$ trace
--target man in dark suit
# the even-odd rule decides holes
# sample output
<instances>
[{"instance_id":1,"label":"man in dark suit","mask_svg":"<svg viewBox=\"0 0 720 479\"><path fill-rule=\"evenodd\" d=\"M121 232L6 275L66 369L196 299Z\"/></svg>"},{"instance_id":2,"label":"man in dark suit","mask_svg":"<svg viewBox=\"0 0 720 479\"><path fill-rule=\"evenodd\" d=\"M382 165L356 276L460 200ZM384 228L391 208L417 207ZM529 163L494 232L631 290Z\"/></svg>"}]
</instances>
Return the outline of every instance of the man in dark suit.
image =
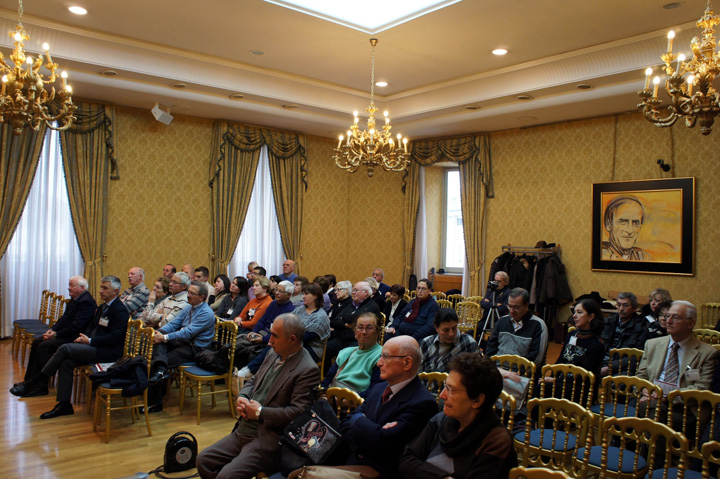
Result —
<instances>
[{"instance_id":1,"label":"man in dark suit","mask_svg":"<svg viewBox=\"0 0 720 479\"><path fill-rule=\"evenodd\" d=\"M114 362L122 356L129 314L125 306L117 298L121 285L119 278L112 276L102 277L100 288L100 296L105 303L98 307L93 320L84 333L80 334L72 343L64 344L59 348L42 369L41 373L20 384L10 392L20 397L29 391L44 384L46 388L48 380L59 371L57 386L57 404L52 410L42 414L40 419L49 419L74 413L71 400L74 369L79 365Z\"/></svg>"},{"instance_id":2,"label":"man in dark suit","mask_svg":"<svg viewBox=\"0 0 720 479\"><path fill-rule=\"evenodd\" d=\"M273 473L278 469L280 449L279 441L284 427L310 406L313 400L312 390L317 387L320 377L317 365L303 346L302 339L305 333L305 328L301 320L293 313L286 313L277 317L272 325L269 343L273 350L267 355L256 376L249 380L240 392L237 402L237 412L240 417L231 433L199 454L196 463L200 476L205 479L224 478L250 479L260 472Z\"/></svg>"},{"instance_id":3,"label":"man in dark suit","mask_svg":"<svg viewBox=\"0 0 720 479\"><path fill-rule=\"evenodd\" d=\"M346 464L351 465L364 465L375 469L382 478L399 477L398 468L399 459L406 445L419 434L427 423L438 411L437 403L418 378L417 372L421 362L421 352L416 340L410 336L398 336L387 341L383 347L378 364L383 381L370 389L365 402L341 423L341 434L353 451Z\"/></svg>"},{"instance_id":4,"label":"man in dark suit","mask_svg":"<svg viewBox=\"0 0 720 479\"><path fill-rule=\"evenodd\" d=\"M378 290L384 299L386 296L389 292L391 287L383 282L384 278L384 273L382 269L377 268L372 272L372 277L377 281L378 285Z\"/></svg>"},{"instance_id":5,"label":"man in dark suit","mask_svg":"<svg viewBox=\"0 0 720 479\"><path fill-rule=\"evenodd\" d=\"M24 379L26 381L39 374L42 368L61 345L72 342L76 339L81 332L85 331L94 315L97 305L91 294L87 290L88 283L86 279L80 276L72 276L69 281L68 291L71 299L68 303L62 316L49 330L34 339L30 351L29 360ZM21 397L30 397L48 395L47 384L42 384L28 392Z\"/></svg>"}]
</instances>

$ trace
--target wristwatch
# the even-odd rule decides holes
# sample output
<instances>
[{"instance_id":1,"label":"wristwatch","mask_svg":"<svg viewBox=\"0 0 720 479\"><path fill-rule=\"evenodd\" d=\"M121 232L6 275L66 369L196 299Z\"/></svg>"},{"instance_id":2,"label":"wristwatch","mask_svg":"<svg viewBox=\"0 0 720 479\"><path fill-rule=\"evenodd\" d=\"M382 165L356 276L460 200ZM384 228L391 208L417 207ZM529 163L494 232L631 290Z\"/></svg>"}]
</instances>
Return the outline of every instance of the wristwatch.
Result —
<instances>
[{"instance_id":1,"label":"wristwatch","mask_svg":"<svg viewBox=\"0 0 720 479\"><path fill-rule=\"evenodd\" d=\"M256 411L256 415L255 413L256 419L260 420L259 419L261 414L262 406L259 406L257 410Z\"/></svg>"},{"instance_id":2,"label":"wristwatch","mask_svg":"<svg viewBox=\"0 0 720 479\"><path fill-rule=\"evenodd\" d=\"M163 335L163 342L166 343L168 342L168 338L167 335Z\"/></svg>"}]
</instances>

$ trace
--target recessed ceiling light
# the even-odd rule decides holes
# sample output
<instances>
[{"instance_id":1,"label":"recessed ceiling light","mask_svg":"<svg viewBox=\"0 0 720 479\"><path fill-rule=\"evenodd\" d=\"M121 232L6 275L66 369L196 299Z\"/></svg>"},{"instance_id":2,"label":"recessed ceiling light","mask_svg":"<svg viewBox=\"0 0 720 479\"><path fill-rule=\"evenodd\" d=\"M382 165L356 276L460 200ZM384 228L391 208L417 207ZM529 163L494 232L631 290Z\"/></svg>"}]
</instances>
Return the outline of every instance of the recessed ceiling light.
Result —
<instances>
[{"instance_id":1,"label":"recessed ceiling light","mask_svg":"<svg viewBox=\"0 0 720 479\"><path fill-rule=\"evenodd\" d=\"M524 94L526 95L521 95L517 96L517 99L520 100L530 100L534 99L534 97Z\"/></svg>"},{"instance_id":2,"label":"recessed ceiling light","mask_svg":"<svg viewBox=\"0 0 720 479\"><path fill-rule=\"evenodd\" d=\"M264 52L259 50L249 50L249 53L254 54L252 55L260 56L264 55Z\"/></svg>"},{"instance_id":3,"label":"recessed ceiling light","mask_svg":"<svg viewBox=\"0 0 720 479\"><path fill-rule=\"evenodd\" d=\"M244 99L244 95L240 93L235 93L228 96L232 99L240 100L239 99Z\"/></svg>"},{"instance_id":4,"label":"recessed ceiling light","mask_svg":"<svg viewBox=\"0 0 720 479\"><path fill-rule=\"evenodd\" d=\"M464 107L466 111L467 110L477 110L481 108L480 106L472 105L468 105Z\"/></svg>"},{"instance_id":5,"label":"recessed ceiling light","mask_svg":"<svg viewBox=\"0 0 720 479\"><path fill-rule=\"evenodd\" d=\"M173 88L180 89L186 88L187 85L183 83L176 83L171 85Z\"/></svg>"},{"instance_id":6,"label":"recessed ceiling light","mask_svg":"<svg viewBox=\"0 0 720 479\"><path fill-rule=\"evenodd\" d=\"M591 89L592 87L592 85L586 84L580 84L576 85L577 88L583 90Z\"/></svg>"},{"instance_id":7,"label":"recessed ceiling light","mask_svg":"<svg viewBox=\"0 0 720 479\"><path fill-rule=\"evenodd\" d=\"M112 70L107 70L100 72L101 75L108 76L116 76L117 74L117 72Z\"/></svg>"},{"instance_id":8,"label":"recessed ceiling light","mask_svg":"<svg viewBox=\"0 0 720 479\"><path fill-rule=\"evenodd\" d=\"M287 105L282 105L283 108L287 110L293 109L297 109L298 107L298 105L292 104L285 104Z\"/></svg>"},{"instance_id":9,"label":"recessed ceiling light","mask_svg":"<svg viewBox=\"0 0 720 479\"><path fill-rule=\"evenodd\" d=\"M386 87L388 86L388 82L384 81L379 81L375 83L376 86L381 87Z\"/></svg>"},{"instance_id":10,"label":"recessed ceiling light","mask_svg":"<svg viewBox=\"0 0 720 479\"><path fill-rule=\"evenodd\" d=\"M77 15L84 15L88 13L86 9L82 7L78 6L71 6L67 9L71 12Z\"/></svg>"},{"instance_id":11,"label":"recessed ceiling light","mask_svg":"<svg viewBox=\"0 0 720 479\"><path fill-rule=\"evenodd\" d=\"M669 10L676 9L682 7L683 4L680 2L673 2L663 5L663 9Z\"/></svg>"},{"instance_id":12,"label":"recessed ceiling light","mask_svg":"<svg viewBox=\"0 0 720 479\"><path fill-rule=\"evenodd\" d=\"M497 56L502 56L508 53L508 50L501 48L500 48L493 50L492 53Z\"/></svg>"}]
</instances>

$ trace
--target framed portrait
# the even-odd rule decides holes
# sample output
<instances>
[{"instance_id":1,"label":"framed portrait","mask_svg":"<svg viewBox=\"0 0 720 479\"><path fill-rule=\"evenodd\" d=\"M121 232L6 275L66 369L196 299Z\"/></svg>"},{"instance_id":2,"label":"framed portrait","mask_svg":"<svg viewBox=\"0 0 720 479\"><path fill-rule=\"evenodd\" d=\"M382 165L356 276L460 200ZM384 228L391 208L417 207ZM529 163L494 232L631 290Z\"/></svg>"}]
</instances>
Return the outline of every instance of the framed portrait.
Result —
<instances>
[{"instance_id":1,"label":"framed portrait","mask_svg":"<svg viewBox=\"0 0 720 479\"><path fill-rule=\"evenodd\" d=\"M695 177L630 181L592 184L592 270L641 273L687 275L694 275L695 236Z\"/></svg>"}]
</instances>

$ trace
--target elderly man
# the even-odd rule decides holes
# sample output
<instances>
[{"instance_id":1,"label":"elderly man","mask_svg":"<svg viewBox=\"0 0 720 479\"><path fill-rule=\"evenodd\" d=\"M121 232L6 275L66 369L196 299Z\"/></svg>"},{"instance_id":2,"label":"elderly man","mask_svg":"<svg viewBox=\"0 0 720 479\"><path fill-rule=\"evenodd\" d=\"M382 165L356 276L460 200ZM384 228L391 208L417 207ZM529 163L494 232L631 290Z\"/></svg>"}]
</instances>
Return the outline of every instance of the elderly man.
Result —
<instances>
[{"instance_id":1,"label":"elderly man","mask_svg":"<svg viewBox=\"0 0 720 479\"><path fill-rule=\"evenodd\" d=\"M609 241L602 242L601 255L603 260L638 261L649 261L651 256L642 249L634 246L638 239L644 220L644 207L638 199L632 196L619 196L611 201L605 209L603 221L604 227L608 233Z\"/></svg>"},{"instance_id":2,"label":"elderly man","mask_svg":"<svg viewBox=\"0 0 720 479\"><path fill-rule=\"evenodd\" d=\"M151 326L155 328L162 327L175 318L188 304L188 299L187 290L191 282L187 274L181 272L175 274L170 282L169 289L170 295L166 297L158 304L148 303L148 307L152 311L143 315L146 326Z\"/></svg>"},{"instance_id":3,"label":"elderly man","mask_svg":"<svg viewBox=\"0 0 720 479\"><path fill-rule=\"evenodd\" d=\"M331 365L331 360L336 357L341 350L348 347L357 345L353 328L358 317L363 313L370 312L380 317L380 310L375 302L372 298L372 289L366 282L362 281L355 284L352 289L352 303L348 305L345 309L331 319L331 334L327 346L325 364L328 371Z\"/></svg>"},{"instance_id":4,"label":"elderly man","mask_svg":"<svg viewBox=\"0 0 720 479\"><path fill-rule=\"evenodd\" d=\"M113 362L122 356L129 314L126 308L117 298L121 285L120 279L112 275L101 278L100 295L104 302L97 310L94 317L84 333L80 333L73 343L63 344L48 361L42 369L41 373L17 386L17 391L12 393L20 396L36 387L46 387L50 378L59 372L57 383L57 404L52 410L42 414L40 419L49 419L74 413L71 401L74 370L78 365Z\"/></svg>"},{"instance_id":5,"label":"elderly man","mask_svg":"<svg viewBox=\"0 0 720 479\"><path fill-rule=\"evenodd\" d=\"M421 372L449 372L448 366L452 359L463 352L470 352L474 353L477 349L477 343L472 336L458 331L458 325L459 319L454 309L450 308L439 308L435 316L434 324L437 334L424 338L421 344L422 356L423 356Z\"/></svg>"},{"instance_id":6,"label":"elderly man","mask_svg":"<svg viewBox=\"0 0 720 479\"><path fill-rule=\"evenodd\" d=\"M436 401L423 385L417 375L422 357L417 341L409 336L401 336L388 340L383 347L378 364L382 381L369 389L365 402L341 423L341 434L353 451L345 464L352 465L364 465L372 468L384 478L399 477L398 468L399 458L407 444L420 433L426 424L438 411Z\"/></svg>"},{"instance_id":7,"label":"elderly man","mask_svg":"<svg viewBox=\"0 0 720 479\"><path fill-rule=\"evenodd\" d=\"M489 282L486 294L480 304L484 311L482 320L486 319L491 308L495 308L498 314L494 319L507 315L509 311L507 306L510 290L508 286L509 281L509 277L507 273L503 271L498 271L494 277L494 282ZM493 324L490 320L487 324Z\"/></svg>"},{"instance_id":8,"label":"elderly man","mask_svg":"<svg viewBox=\"0 0 720 479\"><path fill-rule=\"evenodd\" d=\"M163 269L163 276L167 278L169 280L171 280L173 276L177 271L177 270L175 266L171 264L166 264Z\"/></svg>"},{"instance_id":9,"label":"elderly man","mask_svg":"<svg viewBox=\"0 0 720 479\"><path fill-rule=\"evenodd\" d=\"M192 278L194 274L195 269L193 265L189 263L187 263L182 266L181 271L186 274L187 274L189 278Z\"/></svg>"},{"instance_id":10,"label":"elderly man","mask_svg":"<svg viewBox=\"0 0 720 479\"><path fill-rule=\"evenodd\" d=\"M128 273L128 280L130 287L123 291L119 298L128 310L131 318L135 318L144 310L147 305L150 292L144 282L145 274L143 269L138 267L132 267Z\"/></svg>"},{"instance_id":11,"label":"elderly man","mask_svg":"<svg viewBox=\"0 0 720 479\"><path fill-rule=\"evenodd\" d=\"M193 361L197 352L207 347L213 339L215 330L215 320L213 311L206 302L207 288L203 282L193 281L187 291L188 305L172 320L155 332L153 356L149 381L152 385L149 391L148 401L150 405L148 412L157 412L162 410L161 382L164 378L168 368L174 368L186 362Z\"/></svg>"},{"instance_id":12,"label":"elderly man","mask_svg":"<svg viewBox=\"0 0 720 479\"><path fill-rule=\"evenodd\" d=\"M256 261L252 261L248 263L246 277L250 285L250 289L248 291L248 299L251 300L255 298L252 286L257 275L256 276L255 268L259 266L259 265Z\"/></svg>"},{"instance_id":13,"label":"elderly man","mask_svg":"<svg viewBox=\"0 0 720 479\"><path fill-rule=\"evenodd\" d=\"M43 334L33 340L30 351L29 360L24 379L27 381L40 373L43 367L61 345L73 342L81 332L85 331L93 318L97 305L91 294L87 290L88 284L86 279L80 276L72 276L69 281L68 290L71 300L67 305L61 318ZM47 382L21 395L23 397L34 397L48 394Z\"/></svg>"},{"instance_id":14,"label":"elderly man","mask_svg":"<svg viewBox=\"0 0 720 479\"><path fill-rule=\"evenodd\" d=\"M432 334L435 315L439 307L437 303L431 294L432 288L432 282L427 279L421 279L416 286L416 297L410 301L401 313L395 316L395 319L391 325L386 328L386 339L398 335L408 335L412 336L419 342L428 336Z\"/></svg>"},{"instance_id":15,"label":"elderly man","mask_svg":"<svg viewBox=\"0 0 720 479\"><path fill-rule=\"evenodd\" d=\"M237 400L237 410L239 418L233 431L227 436L201 452L196 463L200 476L205 479L224 478L250 479L260 472L272 473L278 470L280 448L279 441L284 427L310 406L313 400L313 392L320 380L319 370L307 350L303 348L302 339L305 333L304 325L296 315L289 313L278 316L272 324L269 343L273 350L268 354L256 375L246 383Z\"/></svg>"},{"instance_id":16,"label":"elderly man","mask_svg":"<svg viewBox=\"0 0 720 479\"><path fill-rule=\"evenodd\" d=\"M502 355L519 355L535 363L539 371L543 364L547 350L548 340L548 334L545 322L533 314L529 309L529 293L521 288L515 288L509 293L508 303L509 315L504 316L496 323L484 352L485 356Z\"/></svg>"},{"instance_id":17,"label":"elderly man","mask_svg":"<svg viewBox=\"0 0 720 479\"><path fill-rule=\"evenodd\" d=\"M377 281L378 285L378 290L384 299L390 291L390 286L383 282L384 278L384 273L382 269L377 268L372 271L372 277Z\"/></svg>"},{"instance_id":18,"label":"elderly man","mask_svg":"<svg viewBox=\"0 0 720 479\"><path fill-rule=\"evenodd\" d=\"M634 348L643 349L647 330L647 321L642 317L636 314L638 310L638 302L636 296L630 292L620 292L618 296L616 302L618 312L605 319L605 326L600 337L605 347L606 355L603 363L608 365L601 368L601 377L616 373L621 366L618 359L611 360L609 353L610 349L623 348ZM623 368L627 363L625 358ZM634 369L638 365L631 365Z\"/></svg>"},{"instance_id":19,"label":"elderly man","mask_svg":"<svg viewBox=\"0 0 720 479\"><path fill-rule=\"evenodd\" d=\"M286 259L282 266L283 270L283 274L279 275L282 280L286 280L292 282L296 279L298 275L294 273L295 269L295 261L288 259Z\"/></svg>"},{"instance_id":20,"label":"elderly man","mask_svg":"<svg viewBox=\"0 0 720 479\"><path fill-rule=\"evenodd\" d=\"M193 280L204 283L206 286L208 291L208 295L206 299L206 303L209 300L210 296L214 295L215 293L214 287L208 282L209 278L209 269L204 266L200 266L194 270Z\"/></svg>"}]
</instances>

